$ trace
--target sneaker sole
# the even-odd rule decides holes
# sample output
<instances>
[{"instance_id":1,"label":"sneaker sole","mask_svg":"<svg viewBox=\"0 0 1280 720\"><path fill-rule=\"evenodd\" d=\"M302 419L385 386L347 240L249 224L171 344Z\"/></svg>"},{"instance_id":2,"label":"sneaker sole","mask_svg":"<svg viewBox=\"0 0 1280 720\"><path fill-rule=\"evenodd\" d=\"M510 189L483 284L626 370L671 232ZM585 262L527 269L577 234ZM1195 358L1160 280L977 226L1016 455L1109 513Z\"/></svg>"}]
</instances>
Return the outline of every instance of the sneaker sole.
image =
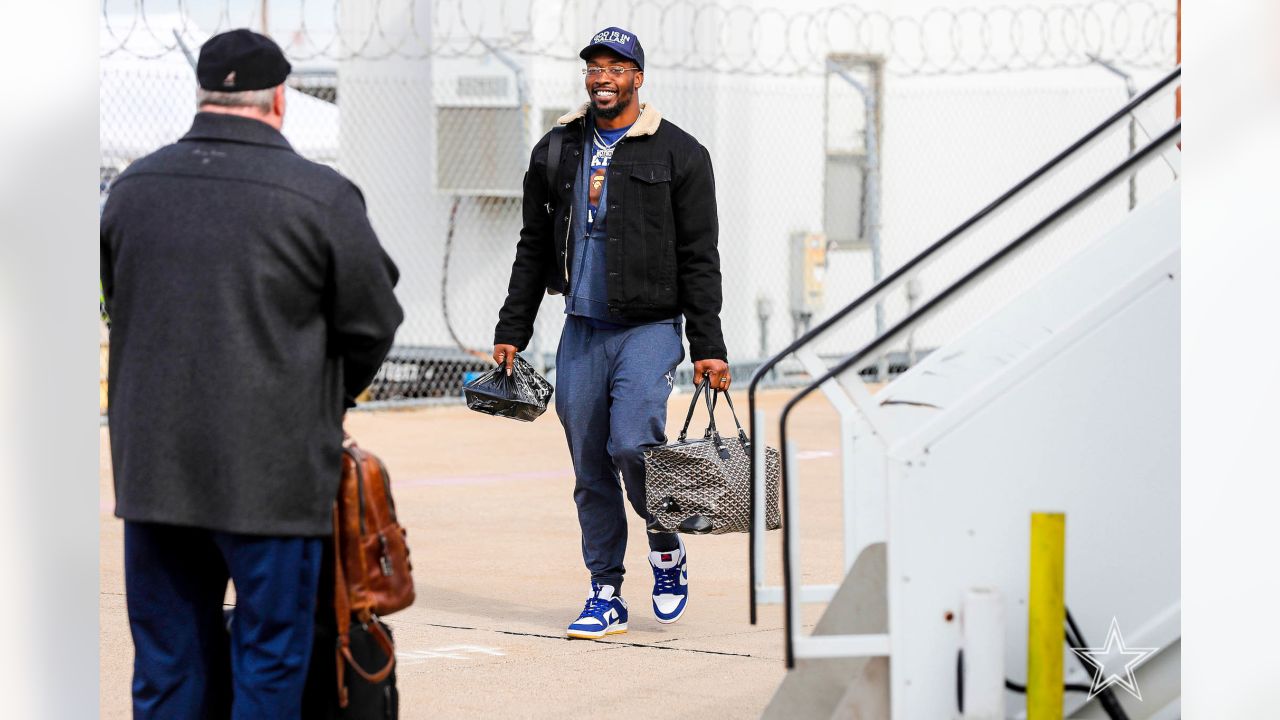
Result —
<instances>
[{"instance_id":1,"label":"sneaker sole","mask_svg":"<svg viewBox=\"0 0 1280 720\"><path fill-rule=\"evenodd\" d=\"M687 600L685 607L681 609L680 613L669 619L664 619L655 612L655 620L661 624L672 624L680 620L687 608Z\"/></svg>"},{"instance_id":2,"label":"sneaker sole","mask_svg":"<svg viewBox=\"0 0 1280 720\"><path fill-rule=\"evenodd\" d=\"M626 624L615 625L607 631L598 633L590 633L582 631L575 631L571 630L567 631L567 637L573 639L588 639L593 640L600 639L606 636L626 633L628 628Z\"/></svg>"}]
</instances>

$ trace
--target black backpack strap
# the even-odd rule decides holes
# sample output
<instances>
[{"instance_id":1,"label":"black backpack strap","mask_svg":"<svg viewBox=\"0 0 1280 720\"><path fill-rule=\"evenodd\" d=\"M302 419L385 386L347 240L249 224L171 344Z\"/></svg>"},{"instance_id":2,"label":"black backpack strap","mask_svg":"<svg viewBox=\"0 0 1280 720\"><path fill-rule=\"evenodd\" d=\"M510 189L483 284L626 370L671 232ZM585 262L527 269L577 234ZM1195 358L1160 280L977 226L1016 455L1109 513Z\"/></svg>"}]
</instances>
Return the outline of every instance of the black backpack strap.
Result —
<instances>
[{"instance_id":1,"label":"black backpack strap","mask_svg":"<svg viewBox=\"0 0 1280 720\"><path fill-rule=\"evenodd\" d=\"M555 191L561 158L561 153L565 131L565 126L556 126L550 130L548 153L546 164L546 176L548 195L545 207L549 215L552 211Z\"/></svg>"}]
</instances>

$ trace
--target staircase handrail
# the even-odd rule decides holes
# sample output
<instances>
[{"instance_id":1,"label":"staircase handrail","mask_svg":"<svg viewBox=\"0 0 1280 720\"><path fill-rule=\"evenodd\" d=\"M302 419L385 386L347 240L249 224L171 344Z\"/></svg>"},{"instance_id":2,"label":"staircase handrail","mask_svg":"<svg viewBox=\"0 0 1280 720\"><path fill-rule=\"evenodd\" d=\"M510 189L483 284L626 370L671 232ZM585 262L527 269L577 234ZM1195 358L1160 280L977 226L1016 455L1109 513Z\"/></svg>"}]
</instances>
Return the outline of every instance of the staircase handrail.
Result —
<instances>
[{"instance_id":1,"label":"staircase handrail","mask_svg":"<svg viewBox=\"0 0 1280 720\"><path fill-rule=\"evenodd\" d=\"M1079 210L1097 195L1153 159L1167 147L1180 141L1180 119L1169 129L1077 194L895 325L806 385L784 405L779 421L780 443L783 544L783 591L786 644L786 663L788 668L794 667L791 607L794 601L792 589L793 573L790 554L794 503L789 488L791 482L787 425L792 412L798 403L823 384L849 370L881 348L909 331L919 322L932 316L952 298L967 289L972 282L1001 267L1032 243L1044 236L1045 231L1061 222Z\"/></svg>"},{"instance_id":2,"label":"staircase handrail","mask_svg":"<svg viewBox=\"0 0 1280 720\"><path fill-rule=\"evenodd\" d=\"M762 379L785 358L812 342L842 320L884 298L956 240L987 220L1004 204L1047 179L1064 161L1089 147L1109 129L1144 103L1180 78L1180 65L1160 80L1132 98L1123 106L987 205L888 275L862 295L828 317L761 364L752 375L748 389L748 409L749 433L753 448L764 453L764 443L756 425L757 392ZM756 477L757 463L752 461L749 504L751 518L748 545L750 624L757 623L756 568L752 553L756 543Z\"/></svg>"}]
</instances>

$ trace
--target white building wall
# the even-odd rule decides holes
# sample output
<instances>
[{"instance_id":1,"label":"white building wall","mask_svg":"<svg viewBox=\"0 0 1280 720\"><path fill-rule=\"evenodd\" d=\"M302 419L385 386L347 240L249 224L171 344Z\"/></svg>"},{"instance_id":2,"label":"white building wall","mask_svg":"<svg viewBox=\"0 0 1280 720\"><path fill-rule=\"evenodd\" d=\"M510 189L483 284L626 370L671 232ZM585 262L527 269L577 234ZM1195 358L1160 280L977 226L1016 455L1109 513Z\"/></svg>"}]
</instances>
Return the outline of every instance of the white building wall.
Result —
<instances>
[{"instance_id":1,"label":"white building wall","mask_svg":"<svg viewBox=\"0 0 1280 720\"><path fill-rule=\"evenodd\" d=\"M725 302L722 318L731 358L742 360L759 355L758 299L767 297L773 308L765 346L772 353L794 336L789 310L789 238L793 233L822 231L823 79L818 75L772 76L664 68L664 56L650 52L642 98L709 147L717 176ZM885 272L890 272L1096 123L1126 98L1120 81L1097 68L924 78L886 75L883 106L881 231ZM515 76L488 52L477 57L343 60L340 64L343 113L341 167L364 187L375 225L403 271L400 292L410 316L399 339L409 345L453 346L442 308L444 248L455 198L435 189L435 107L450 100L451 78L471 72ZM615 23L675 55L716 60L784 52L783 35L738 32L736 21L682 3L666 13L545 2L532 4L528 18L533 34L564 25L559 13L573 12L573 30L545 34L557 40L539 45L539 55L506 54L523 68L530 102L530 145L544 130L544 109L573 107L586 100L576 53L597 29ZM464 197L457 201L447 293L452 330L465 345L486 351L505 291L520 224L520 204L514 199ZM916 347L933 348L1030 283L1074 247L1072 237L1091 237L1126 211L1125 192L1118 189L1098 210L1058 233L1063 237L970 301L919 330ZM1127 147L1121 131L1072 175L1029 198L921 280L926 294L938 291L973 262L1041 216L1090 178L1123 158ZM839 308L871 286L871 266L868 251L834 251L828 256L826 313ZM537 322L533 352L552 354L558 338L562 300L548 297ZM869 317L822 347L839 354L871 336ZM1143 196L1166 186L1173 174L1156 168L1142 178ZM343 27L361 27L360 9L344 5ZM907 311L904 298L893 298L887 310L890 323ZM420 36L431 21L419 7L413 21ZM858 117L836 115L830 122L860 125ZM487 0L471 11L500 9L497 0ZM493 140L477 132L476 147Z\"/></svg>"},{"instance_id":2,"label":"white building wall","mask_svg":"<svg viewBox=\"0 0 1280 720\"><path fill-rule=\"evenodd\" d=\"M759 355L759 326L755 304L762 295L773 301L766 346L774 352L790 341L794 331L788 311L788 240L793 232L822 232L823 124L823 80L817 76L777 77L662 68L663 58L650 52L641 98L708 146L716 169L724 281L723 327L733 360ZM1122 85L1098 68L931 78L887 76L883 105L882 170L882 239L886 274L1064 147L1126 99ZM458 213L449 286L454 327L468 345L488 346L520 225L518 202L492 202L482 207L468 198ZM610 15L607 9L592 8L577 13L580 42L562 42L549 50L563 59L515 56L525 69L535 125L543 108L567 108L585 101L576 53L596 29L618 23L644 40L681 23L654 13ZM1126 154L1124 134L1119 133L1071 176L1024 201L1003 220L923 278L924 293L935 292L999 243L1007 240ZM1025 288L1056 260L1047 255L1074 252L1071 237L1090 237L1124 213L1124 191L1117 191L1092 214L1059 233L1066 238L983 292L919 332L915 346L932 348L957 333L989 307ZM868 251L837 251L828 256L827 313L866 291L872 281ZM713 27L698 27L686 42L707 58L747 56L750 39ZM535 351L554 351L563 301L548 298L536 326ZM428 259L442 256L444 228L437 216L412 229L417 247ZM442 324L430 318L405 329L403 341L425 345L450 345ZM424 268L425 292L417 307L439 316L439 268ZM838 353L871 336L869 318L823 348ZM491 71L498 65L486 58L441 61ZM1165 186L1173 176L1156 174L1143 182L1144 194ZM449 201L424 200L434 214L448 215ZM890 301L890 322L905 313L905 300Z\"/></svg>"}]
</instances>

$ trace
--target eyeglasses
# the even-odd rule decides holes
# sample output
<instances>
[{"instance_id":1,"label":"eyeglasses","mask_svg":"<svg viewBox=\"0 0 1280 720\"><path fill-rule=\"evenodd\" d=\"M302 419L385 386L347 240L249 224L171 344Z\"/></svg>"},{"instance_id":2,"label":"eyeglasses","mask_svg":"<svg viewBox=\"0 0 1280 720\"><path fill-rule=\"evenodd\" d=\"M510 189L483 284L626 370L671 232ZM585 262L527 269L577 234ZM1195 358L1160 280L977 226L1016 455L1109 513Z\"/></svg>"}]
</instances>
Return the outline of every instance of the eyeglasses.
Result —
<instances>
[{"instance_id":1,"label":"eyeglasses","mask_svg":"<svg viewBox=\"0 0 1280 720\"><path fill-rule=\"evenodd\" d=\"M639 71L638 67L611 66L606 68L600 67L590 67L582 69L582 74L589 78L599 78L601 74L606 72L612 77L617 78L623 76L626 72L633 71Z\"/></svg>"}]
</instances>

